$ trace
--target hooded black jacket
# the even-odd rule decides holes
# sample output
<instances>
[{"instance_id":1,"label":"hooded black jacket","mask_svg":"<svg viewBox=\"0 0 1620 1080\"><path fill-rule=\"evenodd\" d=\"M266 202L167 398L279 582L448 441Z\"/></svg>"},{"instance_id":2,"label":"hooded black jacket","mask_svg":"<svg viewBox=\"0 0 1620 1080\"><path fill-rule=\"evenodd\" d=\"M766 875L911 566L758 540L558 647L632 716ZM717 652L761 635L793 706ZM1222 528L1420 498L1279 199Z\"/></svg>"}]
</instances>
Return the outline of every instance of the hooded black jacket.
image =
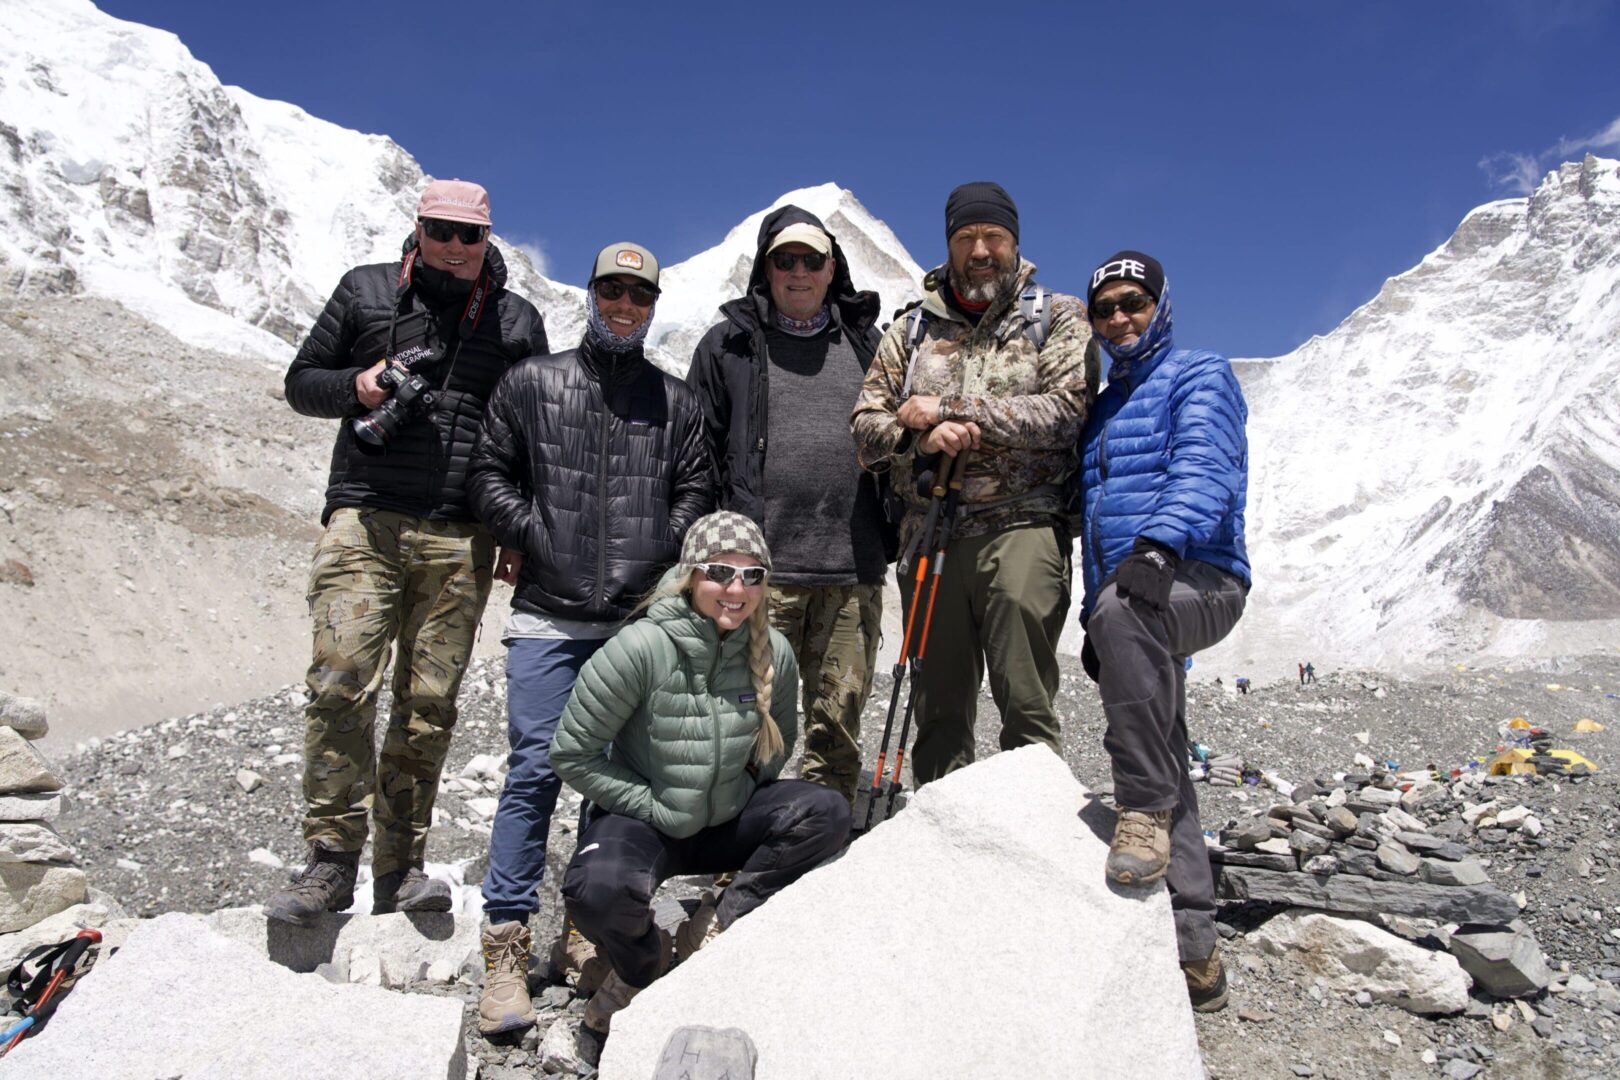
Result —
<instances>
[{"instance_id":1,"label":"hooded black jacket","mask_svg":"<svg viewBox=\"0 0 1620 1080\"><path fill-rule=\"evenodd\" d=\"M686 377L702 407L717 486L718 506L741 513L764 525L764 479L767 444L768 372L766 330L772 311L766 268L766 249L772 236L793 223L807 223L831 235L818 216L789 204L768 215L761 223L755 259L745 296L721 305L722 321L709 329L697 346ZM880 336L877 322L882 302L874 291L856 291L842 250L834 238L831 251L837 265L828 293L831 317L848 339L865 372L874 357ZM863 509L883 521L878 480L863 471L857 496ZM891 562L895 553L893 528L883 523L886 553Z\"/></svg>"},{"instance_id":2,"label":"hooded black jacket","mask_svg":"<svg viewBox=\"0 0 1620 1080\"><path fill-rule=\"evenodd\" d=\"M492 395L471 465L469 488L472 505L500 544L524 555L513 603L518 609L581 621L621 621L678 556L686 528L712 508L712 478L699 407L690 387L646 361L641 349L620 355L597 349L589 335L577 350L524 360L501 378Z\"/></svg>"},{"instance_id":3,"label":"hooded black jacket","mask_svg":"<svg viewBox=\"0 0 1620 1080\"><path fill-rule=\"evenodd\" d=\"M285 378L285 397L297 413L341 420L333 451L322 524L340 507L368 507L439 520L466 521L475 518L465 494L468 465L489 394L506 369L524 357L548 351L542 317L529 301L505 289L505 263L493 242L486 247L484 271L490 282L483 310L468 337L459 332L471 292L414 258L409 281L401 281L402 267L418 245L414 233L405 241L400 262L359 266L344 275L291 364ZM437 392L437 404L407 421L384 451L364 452L348 421L369 412L356 398L355 378L383 357L419 343L439 353L440 360L420 372Z\"/></svg>"}]
</instances>

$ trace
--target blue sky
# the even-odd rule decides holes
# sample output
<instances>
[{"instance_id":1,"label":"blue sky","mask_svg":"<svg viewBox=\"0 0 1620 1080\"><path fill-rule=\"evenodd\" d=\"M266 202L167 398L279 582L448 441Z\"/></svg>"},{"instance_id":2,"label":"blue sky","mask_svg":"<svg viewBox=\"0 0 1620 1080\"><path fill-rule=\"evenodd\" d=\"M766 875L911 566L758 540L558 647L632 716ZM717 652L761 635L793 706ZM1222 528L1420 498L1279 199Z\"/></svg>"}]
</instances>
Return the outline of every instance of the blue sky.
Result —
<instances>
[{"instance_id":1,"label":"blue sky","mask_svg":"<svg viewBox=\"0 0 1620 1080\"><path fill-rule=\"evenodd\" d=\"M498 230L543 251L550 276L579 284L597 247L630 236L672 264L718 242L732 225L789 189L835 180L888 222L924 267L943 257L942 201L959 181L998 179L1020 204L1023 249L1051 288L1079 293L1092 266L1121 246L1143 249L1164 261L1176 295L1178 340L1240 356L1275 356L1330 328L1444 239L1472 206L1526 191L1528 179L1587 150L1620 157L1620 7L1605 0L1270 2L840 4L440 2L349 0L238 5L200 0L100 0L110 14L172 30L224 80L351 128L391 135L435 175L477 179L491 189Z\"/></svg>"}]
</instances>

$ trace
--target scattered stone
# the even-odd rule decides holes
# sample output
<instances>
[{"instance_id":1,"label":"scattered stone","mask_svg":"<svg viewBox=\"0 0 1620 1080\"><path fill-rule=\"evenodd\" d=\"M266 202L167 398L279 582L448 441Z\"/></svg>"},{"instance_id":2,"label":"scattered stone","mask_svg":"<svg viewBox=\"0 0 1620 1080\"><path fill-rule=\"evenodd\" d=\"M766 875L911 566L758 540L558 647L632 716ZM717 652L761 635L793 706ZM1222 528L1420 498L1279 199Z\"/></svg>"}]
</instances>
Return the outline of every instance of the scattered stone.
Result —
<instances>
[{"instance_id":1,"label":"scattered stone","mask_svg":"<svg viewBox=\"0 0 1620 1080\"><path fill-rule=\"evenodd\" d=\"M1405 876L1409 876L1417 873L1421 865L1419 858L1397 843L1390 842L1380 845L1376 850L1376 859L1380 867L1388 872Z\"/></svg>"},{"instance_id":2,"label":"scattered stone","mask_svg":"<svg viewBox=\"0 0 1620 1080\"><path fill-rule=\"evenodd\" d=\"M1501 811L1496 815L1496 822L1498 827L1509 830L1515 830L1521 827L1524 821L1533 815L1529 809L1521 804L1512 808Z\"/></svg>"},{"instance_id":3,"label":"scattered stone","mask_svg":"<svg viewBox=\"0 0 1620 1080\"><path fill-rule=\"evenodd\" d=\"M1324 854L1330 849L1331 845L1327 839L1302 830L1297 829L1288 836L1288 847L1302 859Z\"/></svg>"},{"instance_id":4,"label":"scattered stone","mask_svg":"<svg viewBox=\"0 0 1620 1080\"><path fill-rule=\"evenodd\" d=\"M37 701L0 691L0 727L13 728L23 739L36 740L44 738L49 730L45 707Z\"/></svg>"},{"instance_id":5,"label":"scattered stone","mask_svg":"<svg viewBox=\"0 0 1620 1080\"><path fill-rule=\"evenodd\" d=\"M335 963L348 972L349 980L397 988L413 982L455 982L468 956L478 951L480 940L479 918L441 913L401 913L374 915L323 914L312 927L301 928L265 918L260 908L234 908L217 911L204 918L209 929L296 972L312 972L323 963Z\"/></svg>"},{"instance_id":6,"label":"scattered stone","mask_svg":"<svg viewBox=\"0 0 1620 1080\"><path fill-rule=\"evenodd\" d=\"M1414 946L1371 924L1321 914L1289 912L1273 918L1249 936L1254 943L1270 955L1302 954L1302 961L1331 988L1347 992L1365 991L1378 1000L1420 1014L1455 1013L1465 1009L1471 980L1453 957Z\"/></svg>"},{"instance_id":7,"label":"scattered stone","mask_svg":"<svg viewBox=\"0 0 1620 1080\"><path fill-rule=\"evenodd\" d=\"M580 1024L576 1019L564 1018L556 1021L548 1028L539 1048L540 1066L543 1072L553 1075L573 1076L577 1074L581 1063L577 1047Z\"/></svg>"},{"instance_id":8,"label":"scattered stone","mask_svg":"<svg viewBox=\"0 0 1620 1080\"><path fill-rule=\"evenodd\" d=\"M1271 838L1270 828L1262 821L1253 821L1233 833L1225 842L1232 848L1242 851L1254 851L1258 846Z\"/></svg>"},{"instance_id":9,"label":"scattered stone","mask_svg":"<svg viewBox=\"0 0 1620 1080\"><path fill-rule=\"evenodd\" d=\"M1514 920L1508 925L1465 925L1452 933L1450 946L1452 952L1483 991L1499 998L1513 998L1533 995L1547 988L1551 979L1551 973L1534 935L1522 921Z\"/></svg>"},{"instance_id":10,"label":"scattered stone","mask_svg":"<svg viewBox=\"0 0 1620 1080\"><path fill-rule=\"evenodd\" d=\"M1398 1033L1390 1029L1384 1029L1382 1034L1384 1042L1393 1047L1400 1047L1403 1043Z\"/></svg>"},{"instance_id":11,"label":"scattered stone","mask_svg":"<svg viewBox=\"0 0 1620 1080\"><path fill-rule=\"evenodd\" d=\"M1274 1014L1252 1007L1242 1007L1237 1011L1237 1016L1240 1021L1251 1023L1264 1023L1272 1021L1276 1018Z\"/></svg>"},{"instance_id":12,"label":"scattered stone","mask_svg":"<svg viewBox=\"0 0 1620 1080\"><path fill-rule=\"evenodd\" d=\"M0 863L70 863L74 856L73 849L48 825L41 822L19 822L15 823L0 823Z\"/></svg>"},{"instance_id":13,"label":"scattered stone","mask_svg":"<svg viewBox=\"0 0 1620 1080\"><path fill-rule=\"evenodd\" d=\"M0 791L8 795L24 793L55 792L61 788L61 781L39 753L22 734L12 727L0 726Z\"/></svg>"},{"instance_id":14,"label":"scattered stone","mask_svg":"<svg viewBox=\"0 0 1620 1080\"><path fill-rule=\"evenodd\" d=\"M126 858L120 858L115 861L115 866L119 869L137 873L143 871L143 864L139 863L138 861Z\"/></svg>"},{"instance_id":15,"label":"scattered stone","mask_svg":"<svg viewBox=\"0 0 1620 1080\"><path fill-rule=\"evenodd\" d=\"M737 1028L722 1029L700 1026L689 1026L680 1029L671 1035L660 1057L653 1080L753 1080L757 1066L758 1052L747 1033Z\"/></svg>"},{"instance_id":16,"label":"scattered stone","mask_svg":"<svg viewBox=\"0 0 1620 1080\"><path fill-rule=\"evenodd\" d=\"M1337 873L1340 868L1340 860L1333 855L1324 854L1314 856L1305 861L1300 867L1303 872L1314 875L1325 876Z\"/></svg>"},{"instance_id":17,"label":"scattered stone","mask_svg":"<svg viewBox=\"0 0 1620 1080\"><path fill-rule=\"evenodd\" d=\"M1288 839L1274 837L1256 845L1256 850L1263 853L1288 856L1293 853Z\"/></svg>"},{"instance_id":18,"label":"scattered stone","mask_svg":"<svg viewBox=\"0 0 1620 1080\"><path fill-rule=\"evenodd\" d=\"M37 794L0 795L0 822L54 821L65 807L66 799L60 792Z\"/></svg>"},{"instance_id":19,"label":"scattered stone","mask_svg":"<svg viewBox=\"0 0 1620 1080\"><path fill-rule=\"evenodd\" d=\"M1325 823L1338 836L1349 836L1355 833L1358 822L1357 816L1341 805L1329 810L1326 816Z\"/></svg>"},{"instance_id":20,"label":"scattered stone","mask_svg":"<svg viewBox=\"0 0 1620 1080\"><path fill-rule=\"evenodd\" d=\"M1435 885L1458 886L1482 885L1489 882L1489 877L1483 866L1476 859L1466 859L1455 863L1433 858L1421 859L1420 878L1424 881Z\"/></svg>"},{"instance_id":21,"label":"scattered stone","mask_svg":"<svg viewBox=\"0 0 1620 1080\"><path fill-rule=\"evenodd\" d=\"M190 748L184 743L178 743L169 747L166 753L167 760L176 760L183 759L189 756L190 752Z\"/></svg>"},{"instance_id":22,"label":"scattered stone","mask_svg":"<svg viewBox=\"0 0 1620 1080\"><path fill-rule=\"evenodd\" d=\"M45 918L63 911L85 900L87 883L85 873L78 868L44 863L0 863L0 933L8 933L25 929Z\"/></svg>"},{"instance_id":23,"label":"scattered stone","mask_svg":"<svg viewBox=\"0 0 1620 1080\"><path fill-rule=\"evenodd\" d=\"M295 1037L295 1032L342 1032L341 1060L354 1063L365 1075L404 1080L458 1080L468 1074L462 1037L463 1007L459 1000L329 983L319 977L292 973L243 945L221 938L196 917L171 913L141 925L115 954L101 958L92 977L81 980L52 1018L49 1038L26 1040L6 1058L7 1070L34 1076L94 1076L197 1077L229 1075L237 1080L266 1080L337 1075L331 1040ZM154 1017L184 1017L183 1029L153 1021Z\"/></svg>"},{"instance_id":24,"label":"scattered stone","mask_svg":"<svg viewBox=\"0 0 1620 1080\"><path fill-rule=\"evenodd\" d=\"M267 848L260 847L250 851L247 857L252 862L277 870L284 869L286 865L284 861Z\"/></svg>"},{"instance_id":25,"label":"scattered stone","mask_svg":"<svg viewBox=\"0 0 1620 1080\"><path fill-rule=\"evenodd\" d=\"M1472 1063L1460 1058L1451 1058L1441 1070L1442 1075L1449 1080L1471 1080L1483 1071L1482 1066Z\"/></svg>"},{"instance_id":26,"label":"scattered stone","mask_svg":"<svg viewBox=\"0 0 1620 1080\"><path fill-rule=\"evenodd\" d=\"M1373 916L1394 912L1412 917L1463 923L1506 923L1517 917L1519 910L1512 897L1493 885L1465 886L1438 886L1412 881L1388 881L1343 874L1323 880L1304 873L1285 873L1223 864L1216 878L1217 898L1227 901L1260 900L1344 914Z\"/></svg>"},{"instance_id":27,"label":"scattered stone","mask_svg":"<svg viewBox=\"0 0 1620 1080\"><path fill-rule=\"evenodd\" d=\"M265 782L263 777L257 773L247 769L241 769L236 772L235 776L236 782L244 793L250 794L262 787Z\"/></svg>"}]
</instances>

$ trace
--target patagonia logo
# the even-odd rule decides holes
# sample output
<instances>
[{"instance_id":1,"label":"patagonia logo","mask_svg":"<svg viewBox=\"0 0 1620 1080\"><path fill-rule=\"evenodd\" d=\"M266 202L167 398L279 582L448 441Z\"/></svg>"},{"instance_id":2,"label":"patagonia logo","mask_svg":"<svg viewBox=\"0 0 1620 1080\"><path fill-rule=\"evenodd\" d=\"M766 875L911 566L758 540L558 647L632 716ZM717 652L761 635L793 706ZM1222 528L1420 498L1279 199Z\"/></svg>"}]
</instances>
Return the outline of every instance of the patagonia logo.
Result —
<instances>
[{"instance_id":1,"label":"patagonia logo","mask_svg":"<svg viewBox=\"0 0 1620 1080\"><path fill-rule=\"evenodd\" d=\"M632 426L647 427L652 426L653 421L646 419L631 418L629 422Z\"/></svg>"},{"instance_id":2,"label":"patagonia logo","mask_svg":"<svg viewBox=\"0 0 1620 1080\"><path fill-rule=\"evenodd\" d=\"M752 692L740 694L739 697L739 703L754 703L757 699L757 694Z\"/></svg>"},{"instance_id":3,"label":"patagonia logo","mask_svg":"<svg viewBox=\"0 0 1620 1080\"><path fill-rule=\"evenodd\" d=\"M641 254L635 251L627 249L620 249L615 256L615 265L636 270L643 269L644 262Z\"/></svg>"}]
</instances>

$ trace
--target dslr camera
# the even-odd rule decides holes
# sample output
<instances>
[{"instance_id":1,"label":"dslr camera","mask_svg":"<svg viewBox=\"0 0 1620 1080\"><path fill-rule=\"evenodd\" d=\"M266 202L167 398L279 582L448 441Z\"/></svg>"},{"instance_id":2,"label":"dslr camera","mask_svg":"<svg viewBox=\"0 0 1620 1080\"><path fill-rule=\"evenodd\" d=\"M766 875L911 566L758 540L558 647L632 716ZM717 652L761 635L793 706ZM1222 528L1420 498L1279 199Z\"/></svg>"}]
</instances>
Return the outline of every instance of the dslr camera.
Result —
<instances>
[{"instance_id":1,"label":"dslr camera","mask_svg":"<svg viewBox=\"0 0 1620 1080\"><path fill-rule=\"evenodd\" d=\"M432 409L437 396L426 379L414 369L437 359L437 354L427 347L419 345L404 350L392 358L377 376L377 384L392 395L372 412L351 421L352 429L363 450L378 451L385 449L403 426L411 420Z\"/></svg>"}]
</instances>

